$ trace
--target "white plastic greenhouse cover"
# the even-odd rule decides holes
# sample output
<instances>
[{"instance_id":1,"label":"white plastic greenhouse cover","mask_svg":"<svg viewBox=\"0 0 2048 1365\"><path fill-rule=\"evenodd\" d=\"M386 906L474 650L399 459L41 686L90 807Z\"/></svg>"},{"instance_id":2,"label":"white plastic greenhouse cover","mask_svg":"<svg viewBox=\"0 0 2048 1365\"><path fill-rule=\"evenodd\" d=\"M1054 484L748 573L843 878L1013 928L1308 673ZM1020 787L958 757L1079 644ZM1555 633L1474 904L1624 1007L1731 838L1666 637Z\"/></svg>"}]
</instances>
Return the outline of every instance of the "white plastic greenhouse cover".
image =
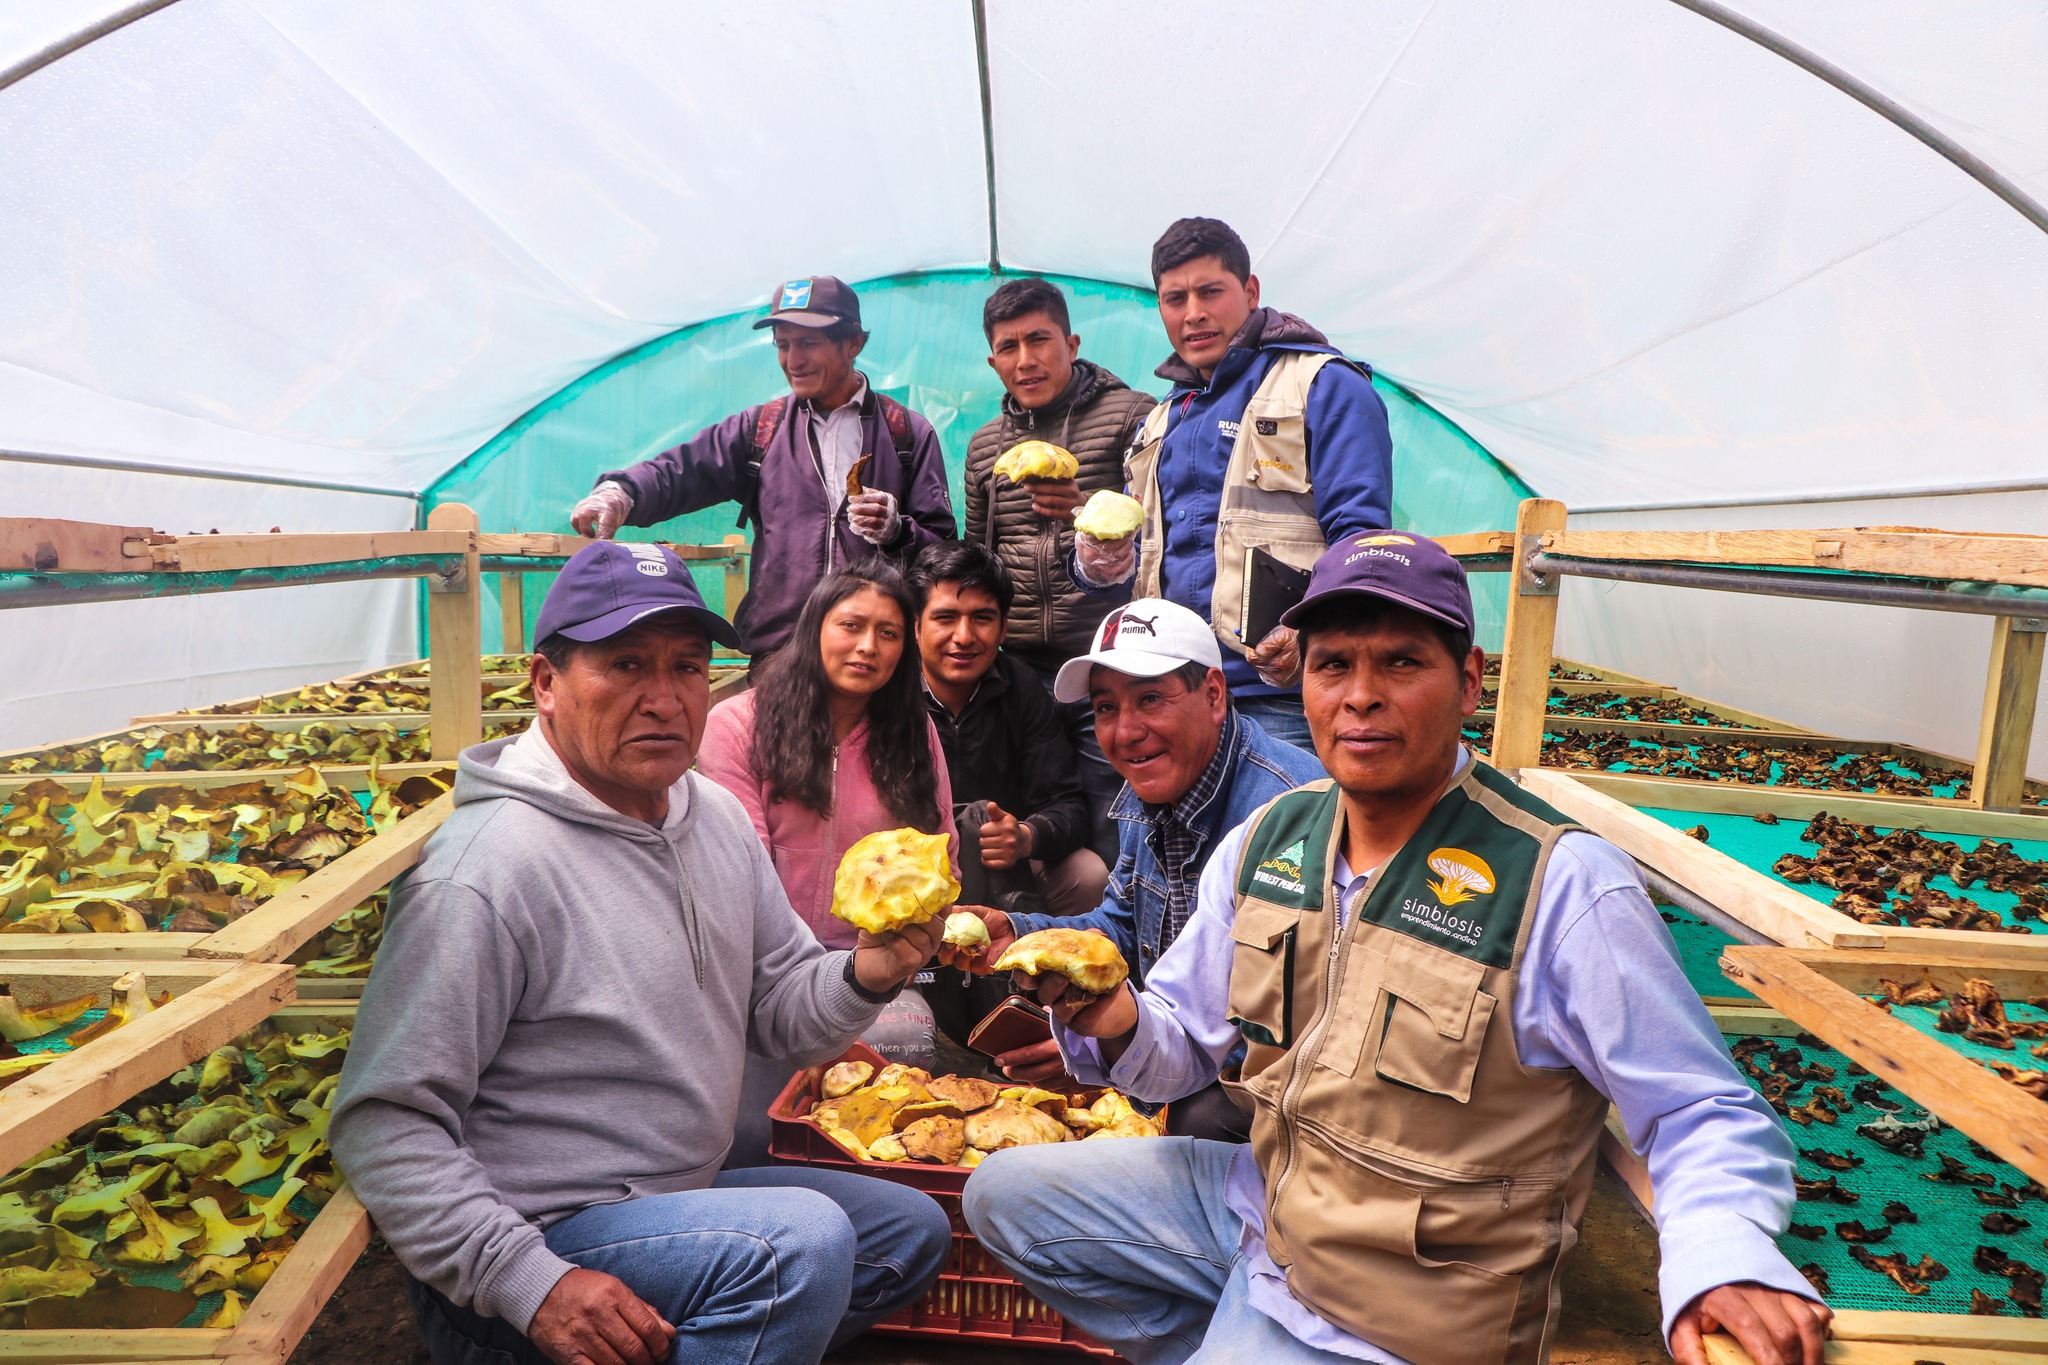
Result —
<instances>
[{"instance_id":1,"label":"white plastic greenhouse cover","mask_svg":"<svg viewBox=\"0 0 2048 1365\"><path fill-rule=\"evenodd\" d=\"M1535 488L1603 525L1921 523L2043 530L2048 446L2048 236L2008 202L1843 90L1673 0L1400 0L1292 4L985 1L983 44L970 0L722 4L177 0L0 87L0 452L343 485L397 496L162 478L134 519L176 530L410 523L412 496L539 400L610 357L678 327L757 304L781 275L824 270L854 279L996 262L1145 285L1149 242L1188 212L1227 218L1250 242L1266 293L1456 421ZM1889 734L1967 749L1985 623L1742 601L1742 638L1676 630L1700 599L1636 590L1583 592L1565 640L1679 682L1710 674L1730 699L1820 722L1878 717ZM2048 15L2036 1L1741 0L1733 8L1859 79L2040 203L2048 193ZM0 460L6 513L103 516L127 475ZM0 7L0 71L134 7L101 2ZM1822 696L1780 661L1792 639L1812 654L1854 649L1859 677ZM399 587L321 588L368 619L410 611ZM13 612L6 658L71 627L38 613ZM0 693L10 703L77 684L7 668ZM1946 681L1894 681L1927 646L1945 649ZM257 595L217 600L209 619L255 618Z\"/></svg>"}]
</instances>

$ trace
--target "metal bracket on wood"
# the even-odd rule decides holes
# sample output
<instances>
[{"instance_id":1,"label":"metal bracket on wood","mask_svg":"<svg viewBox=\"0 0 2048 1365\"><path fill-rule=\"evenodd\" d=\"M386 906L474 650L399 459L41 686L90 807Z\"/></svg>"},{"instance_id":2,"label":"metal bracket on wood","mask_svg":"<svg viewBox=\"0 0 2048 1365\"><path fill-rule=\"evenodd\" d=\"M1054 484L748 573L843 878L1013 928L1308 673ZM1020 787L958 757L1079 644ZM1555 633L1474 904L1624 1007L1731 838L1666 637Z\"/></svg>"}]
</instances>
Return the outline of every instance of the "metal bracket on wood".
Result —
<instances>
[{"instance_id":1,"label":"metal bracket on wood","mask_svg":"<svg viewBox=\"0 0 2048 1365\"><path fill-rule=\"evenodd\" d=\"M428 591L435 594L464 592L468 590L468 576L465 561L458 556L447 568L426 576Z\"/></svg>"},{"instance_id":2,"label":"metal bracket on wood","mask_svg":"<svg viewBox=\"0 0 2048 1365\"><path fill-rule=\"evenodd\" d=\"M1563 576L1555 572L1541 572L1533 567L1532 560L1543 552L1542 537L1537 534L1523 534L1518 537L1515 565L1517 595L1523 596L1558 596Z\"/></svg>"},{"instance_id":3,"label":"metal bracket on wood","mask_svg":"<svg viewBox=\"0 0 2048 1365\"><path fill-rule=\"evenodd\" d=\"M2015 633L2048 634L2048 618L2038 617L2014 617L2009 629Z\"/></svg>"}]
</instances>

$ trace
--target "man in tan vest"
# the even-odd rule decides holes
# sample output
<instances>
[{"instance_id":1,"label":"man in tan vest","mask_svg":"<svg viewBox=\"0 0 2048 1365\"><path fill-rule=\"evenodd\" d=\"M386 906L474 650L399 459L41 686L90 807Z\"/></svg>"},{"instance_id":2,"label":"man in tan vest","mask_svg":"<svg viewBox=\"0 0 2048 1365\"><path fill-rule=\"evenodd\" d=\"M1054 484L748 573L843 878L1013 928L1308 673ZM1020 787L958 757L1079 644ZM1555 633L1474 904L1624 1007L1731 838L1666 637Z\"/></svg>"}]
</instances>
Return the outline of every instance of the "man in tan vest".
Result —
<instances>
[{"instance_id":1,"label":"man in tan vest","mask_svg":"<svg viewBox=\"0 0 2048 1365\"><path fill-rule=\"evenodd\" d=\"M1392 452L1386 408L1372 384L1370 368L1345 357L1303 318L1263 305L1248 247L1228 225L1213 218L1186 218L1173 223L1153 246L1151 265L1160 317L1174 352L1155 372L1173 387L1140 428L1125 461L1125 482L1146 513L1140 536L1110 542L1076 534L1074 572L1080 585L1098 590L1129 581L1133 598L1164 597L1207 619L1224 647L1224 673L1236 705L1284 742L1311 748L1298 685L1294 631L1281 627L1248 639L1242 607L1247 559L1255 550L1305 572L1325 547L1355 533L1391 526Z\"/></svg>"},{"instance_id":2,"label":"man in tan vest","mask_svg":"<svg viewBox=\"0 0 2048 1365\"><path fill-rule=\"evenodd\" d=\"M1307 599L1283 619L1301 633L1305 705L1318 753L1332 777L1277 797L1220 843L1201 879L1195 916L1144 982L1079 1005L1055 1003L1056 1035L1074 1077L1166 1102L1208 1085L1240 1043L1248 1052L1226 1084L1254 1116L1248 1147L1174 1138L1018 1149L987 1158L966 1185L966 1217L984 1245L1052 1306L1136 1362L1365 1360L1388 1365L1540 1365L1558 1319L1562 1267L1590 1194L1597 1137L1612 1101L1656 1182L1665 1334L1681 1365L1704 1365L1703 1332L1730 1331L1760 1365L1819 1365L1829 1312L1774 1244L1793 1210L1793 1151L1770 1109L1735 1069L1629 859L1463 750L1458 732L1479 703L1482 667L1463 568L1426 538L1383 532L1349 537L1318 560ZM1049 976L1028 984L1056 1003L1068 984Z\"/></svg>"}]
</instances>

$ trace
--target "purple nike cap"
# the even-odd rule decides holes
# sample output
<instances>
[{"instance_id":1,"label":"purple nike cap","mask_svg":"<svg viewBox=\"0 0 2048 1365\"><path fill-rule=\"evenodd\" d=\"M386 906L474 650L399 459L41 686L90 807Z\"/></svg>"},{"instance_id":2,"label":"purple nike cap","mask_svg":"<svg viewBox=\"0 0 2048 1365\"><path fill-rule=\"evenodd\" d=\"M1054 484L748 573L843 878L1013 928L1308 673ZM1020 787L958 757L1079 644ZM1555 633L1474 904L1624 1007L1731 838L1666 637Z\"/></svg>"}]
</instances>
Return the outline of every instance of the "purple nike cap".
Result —
<instances>
[{"instance_id":1,"label":"purple nike cap","mask_svg":"<svg viewBox=\"0 0 2048 1365\"><path fill-rule=\"evenodd\" d=\"M1465 568L1436 542L1424 536L1392 531L1371 531L1348 537L1327 549L1314 564L1308 589L1302 601L1283 614L1281 623L1292 628L1319 606L1341 597L1369 597L1391 602L1460 628L1470 635L1477 632Z\"/></svg>"},{"instance_id":2,"label":"purple nike cap","mask_svg":"<svg viewBox=\"0 0 2048 1365\"><path fill-rule=\"evenodd\" d=\"M536 622L535 639L543 642L557 633L580 643L597 642L619 634L645 618L668 612L682 612L704 629L713 641L738 650L742 645L736 627L706 607L686 564L667 547L655 544L597 540L578 550L564 565L547 594Z\"/></svg>"}]
</instances>

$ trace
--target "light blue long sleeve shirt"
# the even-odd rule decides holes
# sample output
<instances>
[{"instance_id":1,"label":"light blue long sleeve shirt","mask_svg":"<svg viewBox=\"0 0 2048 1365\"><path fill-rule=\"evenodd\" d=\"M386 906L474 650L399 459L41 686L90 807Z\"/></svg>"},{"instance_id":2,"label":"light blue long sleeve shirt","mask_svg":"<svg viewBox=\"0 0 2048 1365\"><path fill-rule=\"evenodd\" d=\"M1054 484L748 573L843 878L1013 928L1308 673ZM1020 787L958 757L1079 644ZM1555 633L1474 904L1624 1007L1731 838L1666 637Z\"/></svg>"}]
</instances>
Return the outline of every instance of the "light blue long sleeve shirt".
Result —
<instances>
[{"instance_id":1,"label":"light blue long sleeve shirt","mask_svg":"<svg viewBox=\"0 0 2048 1365\"><path fill-rule=\"evenodd\" d=\"M1592 834L1570 833L1559 840L1548 863L1511 1016L1517 1047L1525 1066L1574 1068L1618 1107L1634 1150L1645 1154L1654 1189L1661 1256L1660 1289L1666 1338L1678 1313L1702 1293L1724 1284L1748 1280L1812 1298L1812 1287L1775 1246L1793 1211L1794 1150L1774 1114L1736 1070L1719 1032L1679 966L1672 942L1631 858ZM1113 1085L1146 1102L1169 1102L1209 1086L1240 1037L1227 1012L1235 875L1246 830L1241 825L1222 839L1202 875L1195 914L1136 995L1140 1023L1117 1064L1106 1067L1097 1042L1054 1026L1071 1074L1082 1083ZM1264 1245L1264 1177L1247 1145L1230 1166L1226 1199L1244 1223L1240 1250L1248 1259L1250 1303L1309 1346L1380 1365L1407 1365L1402 1359L1342 1330L1294 1299ZM1333 870L1342 922L1370 884L1370 874L1354 875L1340 856Z\"/></svg>"}]
</instances>

